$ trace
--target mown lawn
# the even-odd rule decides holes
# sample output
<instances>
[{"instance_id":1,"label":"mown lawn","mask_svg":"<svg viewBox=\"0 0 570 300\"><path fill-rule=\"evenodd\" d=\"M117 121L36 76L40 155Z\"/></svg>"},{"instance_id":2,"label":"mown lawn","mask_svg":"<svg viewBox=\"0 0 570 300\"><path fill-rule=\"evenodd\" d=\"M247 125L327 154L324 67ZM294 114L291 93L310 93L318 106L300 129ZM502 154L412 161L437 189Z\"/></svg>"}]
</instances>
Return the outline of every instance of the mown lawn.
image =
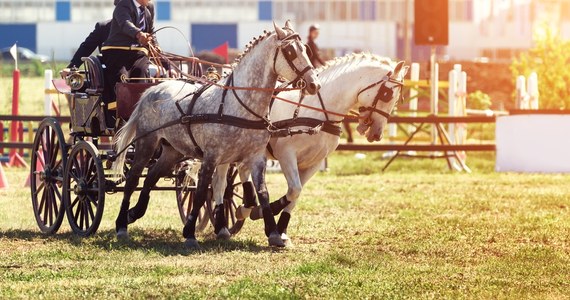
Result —
<instances>
[{"instance_id":1,"label":"mown lawn","mask_svg":"<svg viewBox=\"0 0 570 300\"><path fill-rule=\"evenodd\" d=\"M190 251L183 246L180 222L173 193L156 193L146 217L131 226L132 242L120 242L115 239L113 226L120 202L119 195L108 196L103 222L99 232L91 238L79 238L70 233L66 221L57 235L48 237L38 232L32 212L28 189L20 188L26 175L24 170L7 170L11 188L0 191L0 298L203 298L235 298L286 299L290 298L357 299L447 298L570 299L570 176L493 173L493 157L485 155L467 158L474 174L449 173L442 161L399 159L385 174L378 171L385 162L374 153L359 161L349 152L334 155L329 162L330 172L318 174L307 186L293 216L289 232L295 244L292 249L280 250L267 247L260 222L247 222L240 233L228 242L214 241L211 227L198 238L202 241L203 251ZM272 199L281 196L287 187L281 174L269 174L268 181Z\"/></svg>"},{"instance_id":2,"label":"mown lawn","mask_svg":"<svg viewBox=\"0 0 570 300\"><path fill-rule=\"evenodd\" d=\"M307 186L293 215L289 231L296 247L284 250L267 248L261 222L247 222L241 232L229 242L214 241L211 227L199 237L203 247L202 251L192 251L184 247L174 193L155 193L147 215L131 227L131 242L118 242L114 235L114 220L119 209L120 195L108 195L103 221L98 233L90 238L80 238L71 234L66 219L59 233L53 236L45 236L38 231L33 215L28 188L22 188L27 170L5 168L11 187L0 191L0 298L95 299L130 298L249 298L273 299L304 298L399 299L403 298L570 299L570 176L498 173L493 172L494 158L487 154L469 155L468 162L473 174L449 173L443 161L399 159L384 174L379 171L385 163L380 154L368 154L365 159L356 159L352 152L334 154L329 161L330 172L318 174ZM22 77L21 114L41 114L43 110L43 79ZM0 78L0 114L10 114L11 84L8 77ZM279 197L287 190L281 174L269 174L268 181L272 200ZM60 98L64 114L66 100Z\"/></svg>"}]
</instances>

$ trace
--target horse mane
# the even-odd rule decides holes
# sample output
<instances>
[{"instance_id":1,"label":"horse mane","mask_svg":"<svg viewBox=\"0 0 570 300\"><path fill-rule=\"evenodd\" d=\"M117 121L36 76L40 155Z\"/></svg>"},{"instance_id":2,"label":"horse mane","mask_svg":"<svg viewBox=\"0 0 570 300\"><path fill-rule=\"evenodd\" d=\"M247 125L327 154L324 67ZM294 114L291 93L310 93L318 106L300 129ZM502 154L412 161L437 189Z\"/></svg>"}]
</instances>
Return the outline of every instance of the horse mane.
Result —
<instances>
[{"instance_id":1,"label":"horse mane","mask_svg":"<svg viewBox=\"0 0 570 300\"><path fill-rule=\"evenodd\" d=\"M261 42L270 36L274 33L276 33L274 31L270 31L264 30L262 34L257 37L253 37L253 39L245 46L245 50L237 56L232 64L232 67L234 67L253 49ZM296 33L295 32L288 28L282 28L287 31L290 34Z\"/></svg>"},{"instance_id":2,"label":"horse mane","mask_svg":"<svg viewBox=\"0 0 570 300\"><path fill-rule=\"evenodd\" d=\"M316 70L319 75L322 82L332 80L338 76L359 68L367 66L372 67L380 67L385 66L392 70L394 62L390 58L378 56L367 52L360 53L353 53L340 57L335 58L326 62L325 65L321 66Z\"/></svg>"},{"instance_id":3,"label":"horse mane","mask_svg":"<svg viewBox=\"0 0 570 300\"><path fill-rule=\"evenodd\" d=\"M335 58L325 62L325 65L319 67L316 71L320 73L332 67L344 64L348 64L353 63L360 62L364 60L368 61L372 63L378 63L383 64L388 66L392 66L392 60L386 57L382 57L368 52L363 52L359 53L351 53L341 57L335 57Z\"/></svg>"}]
</instances>

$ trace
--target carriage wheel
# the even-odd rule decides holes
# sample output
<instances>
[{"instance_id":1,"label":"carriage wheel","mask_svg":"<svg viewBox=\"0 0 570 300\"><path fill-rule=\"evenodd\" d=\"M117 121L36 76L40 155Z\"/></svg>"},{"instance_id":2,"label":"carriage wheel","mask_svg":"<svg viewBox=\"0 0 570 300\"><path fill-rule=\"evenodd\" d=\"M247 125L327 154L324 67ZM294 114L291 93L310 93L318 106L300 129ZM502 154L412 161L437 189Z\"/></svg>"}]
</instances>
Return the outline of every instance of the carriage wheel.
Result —
<instances>
[{"instance_id":1,"label":"carriage wheel","mask_svg":"<svg viewBox=\"0 0 570 300\"><path fill-rule=\"evenodd\" d=\"M96 147L90 142L80 141L72 149L66 164L63 183L65 208L67 217L73 232L81 236L88 236L96 232L100 224L104 208L105 194L105 178L103 166Z\"/></svg>"},{"instance_id":2,"label":"carriage wheel","mask_svg":"<svg viewBox=\"0 0 570 300\"><path fill-rule=\"evenodd\" d=\"M181 170L178 174L175 179L175 183L176 195L177 203L181 220L183 224L186 224L187 218L191 211L196 189L196 185L190 175L186 174L185 170ZM205 208L202 208L199 213L196 228L197 231L203 231L207 227L209 220L206 216L206 212ZM207 199L211 201L211 196Z\"/></svg>"},{"instance_id":3,"label":"carriage wheel","mask_svg":"<svg viewBox=\"0 0 570 300\"><path fill-rule=\"evenodd\" d=\"M237 220L236 213L237 207L240 205L238 204L243 202L243 191L241 182L235 182L238 175L238 170L232 165L228 171L227 180L227 186L224 195L224 202L225 214L227 219L228 225L228 229L232 235L238 234L244 224L244 220L241 221ZM208 201L206 205L212 224L214 221L214 209L215 203L212 201Z\"/></svg>"},{"instance_id":4,"label":"carriage wheel","mask_svg":"<svg viewBox=\"0 0 570 300\"><path fill-rule=\"evenodd\" d=\"M64 211L62 192L63 169L67 159L67 148L62 130L57 120L51 118L47 118L42 121L35 135L31 156L31 161L30 180L32 204L37 223L41 231L48 234L56 233L61 225L63 219Z\"/></svg>"}]
</instances>

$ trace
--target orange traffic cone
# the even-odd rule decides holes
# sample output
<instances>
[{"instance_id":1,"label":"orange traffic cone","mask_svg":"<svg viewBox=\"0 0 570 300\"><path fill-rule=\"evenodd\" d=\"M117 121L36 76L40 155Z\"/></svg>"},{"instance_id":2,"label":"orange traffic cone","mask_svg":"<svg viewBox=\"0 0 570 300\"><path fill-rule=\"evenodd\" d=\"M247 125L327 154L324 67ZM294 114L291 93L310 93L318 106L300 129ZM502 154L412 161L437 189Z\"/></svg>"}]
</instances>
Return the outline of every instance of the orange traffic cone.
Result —
<instances>
[{"instance_id":1,"label":"orange traffic cone","mask_svg":"<svg viewBox=\"0 0 570 300\"><path fill-rule=\"evenodd\" d=\"M6 177L1 163L0 164L0 189L4 189L9 187L8 181Z\"/></svg>"}]
</instances>

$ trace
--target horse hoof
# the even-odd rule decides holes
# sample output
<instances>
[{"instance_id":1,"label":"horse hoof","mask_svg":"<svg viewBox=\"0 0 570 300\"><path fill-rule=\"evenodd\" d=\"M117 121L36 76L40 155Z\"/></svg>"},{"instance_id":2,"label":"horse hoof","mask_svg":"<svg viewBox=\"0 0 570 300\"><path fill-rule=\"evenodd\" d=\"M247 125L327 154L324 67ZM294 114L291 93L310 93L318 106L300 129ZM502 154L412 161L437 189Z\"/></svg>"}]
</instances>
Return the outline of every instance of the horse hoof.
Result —
<instances>
[{"instance_id":1,"label":"horse hoof","mask_svg":"<svg viewBox=\"0 0 570 300\"><path fill-rule=\"evenodd\" d=\"M219 240L229 240L231 236L229 230L225 227L221 229L219 233L218 231L217 238Z\"/></svg>"},{"instance_id":2,"label":"horse hoof","mask_svg":"<svg viewBox=\"0 0 570 300\"><path fill-rule=\"evenodd\" d=\"M127 229L125 228L120 228L122 229L118 229L117 234L117 239L120 240L127 240L129 239L129 235Z\"/></svg>"},{"instance_id":3,"label":"horse hoof","mask_svg":"<svg viewBox=\"0 0 570 300\"><path fill-rule=\"evenodd\" d=\"M197 250L201 248L200 247L199 244L197 240L192 238L187 238L184 243L184 245L188 248Z\"/></svg>"},{"instance_id":4,"label":"horse hoof","mask_svg":"<svg viewBox=\"0 0 570 300\"><path fill-rule=\"evenodd\" d=\"M269 246L280 247L285 247L285 244L281 237L282 236L275 232L273 233L271 233L268 238Z\"/></svg>"},{"instance_id":5,"label":"horse hoof","mask_svg":"<svg viewBox=\"0 0 570 300\"><path fill-rule=\"evenodd\" d=\"M249 208L244 207L246 206L240 205L236 210L235 214L238 221L242 221L246 219L250 216L252 210L253 209Z\"/></svg>"},{"instance_id":6,"label":"horse hoof","mask_svg":"<svg viewBox=\"0 0 570 300\"><path fill-rule=\"evenodd\" d=\"M285 247L289 248L293 247L293 244L290 238L284 233L283 234L282 232L281 237L282 240L285 245Z\"/></svg>"}]
</instances>

